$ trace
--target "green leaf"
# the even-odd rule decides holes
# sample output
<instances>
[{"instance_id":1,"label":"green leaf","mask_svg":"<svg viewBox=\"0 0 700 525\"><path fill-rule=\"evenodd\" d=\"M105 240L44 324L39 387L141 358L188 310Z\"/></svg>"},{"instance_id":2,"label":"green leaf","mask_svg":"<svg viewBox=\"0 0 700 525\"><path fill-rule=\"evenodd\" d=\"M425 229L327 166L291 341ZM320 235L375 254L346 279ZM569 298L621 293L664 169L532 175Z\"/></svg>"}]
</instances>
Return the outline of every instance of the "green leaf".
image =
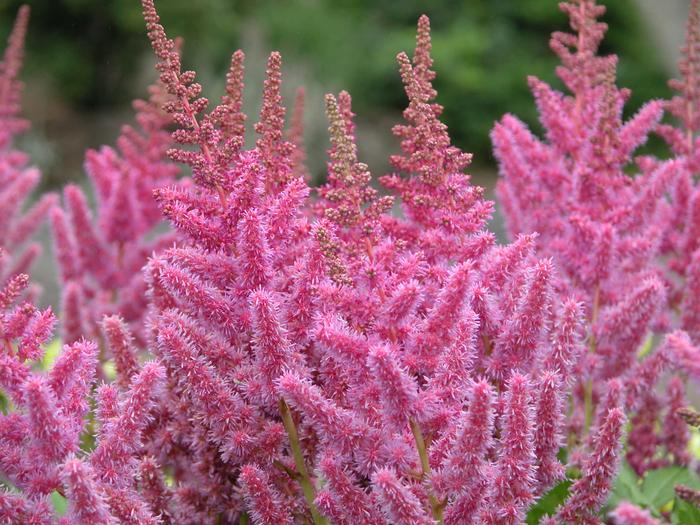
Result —
<instances>
[{"instance_id":1,"label":"green leaf","mask_svg":"<svg viewBox=\"0 0 700 525\"><path fill-rule=\"evenodd\" d=\"M674 499L675 495L674 487L679 484L686 485L695 488L700 485L698 479L691 473L689 469L682 467L666 467L659 469L650 471L646 473L642 486L642 492L650 507L655 511L657 511Z\"/></svg>"},{"instance_id":2,"label":"green leaf","mask_svg":"<svg viewBox=\"0 0 700 525\"><path fill-rule=\"evenodd\" d=\"M67 510L67 500L60 494L56 491L54 491L50 494L50 498L56 514L59 516L63 516Z\"/></svg>"},{"instance_id":3,"label":"green leaf","mask_svg":"<svg viewBox=\"0 0 700 525\"><path fill-rule=\"evenodd\" d=\"M688 447L689 451L695 458L700 459L700 430L694 427L690 427L690 439Z\"/></svg>"},{"instance_id":4,"label":"green leaf","mask_svg":"<svg viewBox=\"0 0 700 525\"><path fill-rule=\"evenodd\" d=\"M637 354L638 359L642 359L648 355L651 351L653 346L654 340L654 333L649 333L642 345L640 347Z\"/></svg>"},{"instance_id":5,"label":"green leaf","mask_svg":"<svg viewBox=\"0 0 700 525\"><path fill-rule=\"evenodd\" d=\"M634 471L628 463L624 462L621 467L607 503L611 508L615 508L621 501L626 501L643 506L650 506L640 487L640 480Z\"/></svg>"},{"instance_id":6,"label":"green leaf","mask_svg":"<svg viewBox=\"0 0 700 525\"><path fill-rule=\"evenodd\" d=\"M694 505L676 497L672 514L672 523L675 525L700 525L700 510Z\"/></svg>"},{"instance_id":7,"label":"green leaf","mask_svg":"<svg viewBox=\"0 0 700 525\"><path fill-rule=\"evenodd\" d=\"M46 346L44 351L44 355L40 362L40 366L41 370L49 370L53 364L60 354L62 349L62 344L60 339L54 339Z\"/></svg>"},{"instance_id":8,"label":"green leaf","mask_svg":"<svg viewBox=\"0 0 700 525\"><path fill-rule=\"evenodd\" d=\"M568 462L568 449L565 447L560 447L559 452L558 450L557 458L562 465L566 465Z\"/></svg>"},{"instance_id":9,"label":"green leaf","mask_svg":"<svg viewBox=\"0 0 700 525\"><path fill-rule=\"evenodd\" d=\"M546 515L553 515L556 510L567 498L569 493L569 489L572 483L569 479L561 482L544 495L530 507L526 519L527 525L537 525L542 517Z\"/></svg>"}]
</instances>

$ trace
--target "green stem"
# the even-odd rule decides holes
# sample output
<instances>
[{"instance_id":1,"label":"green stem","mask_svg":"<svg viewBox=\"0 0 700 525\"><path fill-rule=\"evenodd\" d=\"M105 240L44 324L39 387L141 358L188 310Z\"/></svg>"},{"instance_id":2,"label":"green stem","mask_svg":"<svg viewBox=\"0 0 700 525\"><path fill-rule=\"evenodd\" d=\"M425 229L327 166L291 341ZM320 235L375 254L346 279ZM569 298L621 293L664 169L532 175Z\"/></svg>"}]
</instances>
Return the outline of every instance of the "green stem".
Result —
<instances>
[{"instance_id":1,"label":"green stem","mask_svg":"<svg viewBox=\"0 0 700 525\"><path fill-rule=\"evenodd\" d=\"M291 412L285 401L282 398L279 402L279 408L284 426L288 436L292 453L299 476L299 482L310 510L315 525L330 525L327 519L321 515L314 503L315 497L315 489L305 465L304 459L296 427L293 420Z\"/></svg>"},{"instance_id":2,"label":"green stem","mask_svg":"<svg viewBox=\"0 0 700 525\"><path fill-rule=\"evenodd\" d=\"M239 525L248 525L250 522L248 514L244 512L241 516L241 517L239 521Z\"/></svg>"},{"instance_id":3,"label":"green stem","mask_svg":"<svg viewBox=\"0 0 700 525\"><path fill-rule=\"evenodd\" d=\"M592 424L593 414L593 386L592 379L588 379L584 387L584 413L585 417L584 424L584 434L587 435ZM600 298L600 285L597 283L594 294L591 321L591 333L589 345L589 351L591 354L595 354L597 344L593 330L598 317Z\"/></svg>"},{"instance_id":4,"label":"green stem","mask_svg":"<svg viewBox=\"0 0 700 525\"><path fill-rule=\"evenodd\" d=\"M423 479L427 479L430 473L430 466L425 441L418 423L411 419L409 422L414 438L418 452L421 464L422 476ZM432 511L433 517L438 524L442 525L444 524L443 515L443 506L432 493L430 490L428 496Z\"/></svg>"},{"instance_id":5,"label":"green stem","mask_svg":"<svg viewBox=\"0 0 700 525\"><path fill-rule=\"evenodd\" d=\"M590 429L592 423L593 413L592 390L592 380L589 378L584 386L584 417L585 415L584 424L584 435L587 435Z\"/></svg>"}]
</instances>

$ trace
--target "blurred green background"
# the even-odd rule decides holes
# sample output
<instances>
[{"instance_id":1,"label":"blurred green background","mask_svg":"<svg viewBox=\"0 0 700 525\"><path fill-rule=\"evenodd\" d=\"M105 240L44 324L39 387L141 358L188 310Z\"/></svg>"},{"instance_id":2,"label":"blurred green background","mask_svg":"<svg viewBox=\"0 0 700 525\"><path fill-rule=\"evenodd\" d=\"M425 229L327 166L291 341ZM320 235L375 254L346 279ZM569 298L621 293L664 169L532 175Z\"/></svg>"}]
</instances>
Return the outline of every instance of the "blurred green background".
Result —
<instances>
[{"instance_id":1,"label":"blurred green background","mask_svg":"<svg viewBox=\"0 0 700 525\"><path fill-rule=\"evenodd\" d=\"M312 172L322 175L327 144L322 107L322 93L349 89L358 118L360 154L378 176L388 169L386 156L397 148L390 132L406 102L394 59L398 51L412 51L416 19L424 12L431 16L437 88L454 141L464 149L475 153L474 171L491 177L494 171L488 135L493 123L505 112L515 113L537 127L534 105L526 85L526 75L533 74L559 85L553 73L556 60L548 46L550 32L567 28L566 19L553 0L288 0L160 0L157 4L168 34L185 38L185 63L198 70L207 95L216 100L220 94L230 53L241 46L247 53L247 103L250 123L255 121L266 54L275 48L283 53L287 101L299 84L307 87L307 138ZM84 149L115 141L120 125L130 119L130 99L142 96L154 74L138 0L29 0L32 12L27 44L25 112L33 121L33 130L23 143L46 174L46 184L55 187L70 179L79 180ZM667 95L665 80L669 74L634 0L610 0L605 20L611 26L602 51L620 54L620 83L633 89L630 111L646 99ZM0 37L5 38L20 1L0 2Z\"/></svg>"}]
</instances>

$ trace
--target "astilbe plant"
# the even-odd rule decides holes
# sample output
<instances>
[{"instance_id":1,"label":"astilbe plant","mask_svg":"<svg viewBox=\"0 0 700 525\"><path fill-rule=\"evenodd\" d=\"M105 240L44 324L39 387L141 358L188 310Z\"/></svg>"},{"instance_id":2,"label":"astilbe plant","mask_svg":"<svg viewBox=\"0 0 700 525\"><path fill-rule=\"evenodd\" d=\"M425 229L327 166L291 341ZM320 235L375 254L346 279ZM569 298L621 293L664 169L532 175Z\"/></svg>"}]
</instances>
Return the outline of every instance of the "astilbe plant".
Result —
<instances>
[{"instance_id":1,"label":"astilbe plant","mask_svg":"<svg viewBox=\"0 0 700 525\"><path fill-rule=\"evenodd\" d=\"M161 83L151 86L149 101L138 100L134 102L137 126L124 126L117 142L117 149L107 146L86 152L85 168L97 202L97 217L93 217L86 195L79 186L72 184L65 187L63 207L55 206L51 209L50 218L62 289L62 340L67 344L84 336L99 340L104 336L110 345L110 328L101 327L103 315L117 315L121 319L122 331L130 329L142 344L145 339L143 320L147 309L146 286L142 269L151 253L172 244L173 233L157 229L163 218L153 198L154 189L172 184L180 169L164 156L172 144L170 129L173 120L161 108L170 98Z\"/></svg>"},{"instance_id":2,"label":"astilbe plant","mask_svg":"<svg viewBox=\"0 0 700 525\"><path fill-rule=\"evenodd\" d=\"M141 0L160 78L149 102L137 103L139 129L125 128L115 148L89 152L85 163L99 208L93 220L85 194L75 185L64 190L64 208L52 207L51 220L63 288L63 350L50 368L42 360L44 345L53 337L54 315L32 306L25 293L29 277L11 272L0 292L0 390L6 398L0 420L0 521L12 524L280 524L517 524L549 489L570 484L566 501L541 524L598 524L618 470L629 415L628 460L639 470L688 461L686 422L697 423L697 414L686 407L683 377L670 377L663 398L653 389L669 362L694 376L699 371L693 337L676 331L639 363L635 353L648 332L677 326L669 274L657 261L685 233L668 234L676 203L662 199L666 187L691 156L685 149L668 161L641 159L635 179L626 174L633 152L660 120L663 102L650 102L626 125L619 118L627 92L614 86L614 58L595 55L605 27L595 20L603 11L590 0L564 4L577 35L555 34L552 45L564 62L560 75L574 95L565 97L537 80L531 81L549 137L541 142L513 117L506 117L493 132L504 180L500 188L512 242L501 246L486 229L494 208L465 171L472 158L452 144L436 98L428 17L419 18L415 54L396 57L408 101L403 123L394 127L402 152L389 158L395 171L380 178L381 192L358 156L350 94L325 96L330 138L326 182L314 191L308 186L303 147L303 91L287 130L281 93L282 63L278 52L269 57L255 144L245 145L246 116L242 112L244 54L233 53L223 98L211 111L193 71L183 71L180 47L165 34L152 0ZM22 11L1 72L15 83L27 11ZM609 514L614 523L635 525L659 522L645 510L625 501ZM17 105L11 106L2 133L15 133ZM692 487L677 487L683 502L698 498ZM192 175L178 180L174 161L188 166ZM174 228L161 234L157 226L163 215ZM680 262L670 269L692 280ZM115 378L106 372L106 360L114 360ZM63 516L51 503L67 501ZM53 205L51 196L32 216Z\"/></svg>"},{"instance_id":3,"label":"astilbe plant","mask_svg":"<svg viewBox=\"0 0 700 525\"><path fill-rule=\"evenodd\" d=\"M31 208L24 210L24 205L40 181L40 173L37 168L28 166L29 160L28 155L17 149L14 144L15 138L29 127L29 122L20 116L20 102L22 83L18 77L22 64L25 36L29 18L29 7L25 6L20 9L6 47L0 66L0 246L5 252L0 267L0 282L5 284L16 275L27 273L41 250L39 244L28 241L41 224L49 210L56 201L56 196L50 193L45 194ZM37 291L30 291L35 296Z\"/></svg>"},{"instance_id":4,"label":"astilbe plant","mask_svg":"<svg viewBox=\"0 0 700 525\"><path fill-rule=\"evenodd\" d=\"M584 306L588 351L576 365L578 383L573 392L573 413L568 426L583 439L594 424L596 407L604 407L604 390L611 379L621 379L626 410L633 415L627 458L639 474L657 466L686 463L687 432L658 434L656 426L662 416L673 424L678 403L684 404L684 383L676 379L665 396L653 388L666 368L687 369L688 355L697 355L681 333L675 333L653 351L652 336L679 326L691 328L686 321L680 322L672 307L678 302L662 258L669 246L669 223L679 221L691 228L694 221L667 200L667 189L675 184L687 161L681 156L662 161L651 157L633 158L634 152L657 126L665 106L662 101L649 101L627 123L622 120L622 108L630 92L615 85L616 56L598 56L597 51L607 26L597 20L606 10L591 0L580 0L560 4L569 17L574 33L553 33L551 47L563 62L556 72L571 93L562 94L535 77L529 79L546 137L541 141L517 118L508 114L493 128L492 137L501 175L497 189L510 236L537 232L537 253L553 258L561 274L554 288L573 294ZM687 243L682 249L681 258L689 256ZM646 350L637 356L644 342ZM677 100L671 106L682 106Z\"/></svg>"},{"instance_id":5,"label":"astilbe plant","mask_svg":"<svg viewBox=\"0 0 700 525\"><path fill-rule=\"evenodd\" d=\"M463 172L470 158L451 144L433 97L428 19L420 19L415 56L398 55L409 103L407 124L397 127L404 155L391 159L400 173L382 179L401 198L405 219L387 215L393 199L378 196L367 167L358 160L349 94L325 97L331 138L328 182L318 190L319 198L309 207L308 187L292 168L296 147L283 139L284 111L280 101L280 56L270 55L255 148L244 148L242 133L232 133L220 115L239 115L239 104L231 110L231 95L210 113L191 72L182 72L180 54L162 29L152 1L142 2L163 82L177 99L167 107L180 127L174 138L195 148L172 153L192 167L195 187L158 190L157 199L175 227L188 239L151 260L146 270L150 284L152 345L167 369L168 394L159 407L153 452L159 465L174 472L174 484L166 514L179 524L250 519L262 523L312 520L316 523L520 523L530 503L562 477L565 469L556 457L564 438L564 404L580 349L580 305L553 293L555 278L551 260L533 258L533 236L524 236L512 245L498 247L484 227L493 207ZM595 513L612 481L624 420L620 399L610 394L609 413L602 413L583 466L583 476L572 492L582 504L573 503L569 512ZM235 53L228 84L241 85L241 53Z\"/></svg>"},{"instance_id":6,"label":"astilbe plant","mask_svg":"<svg viewBox=\"0 0 700 525\"><path fill-rule=\"evenodd\" d=\"M665 123L657 126L655 131L668 142L676 164L675 175L669 183L668 195L671 207L667 220L667 229L662 251L667 258L666 264L669 277L671 307L678 313L680 328L686 331L693 343L700 344L700 294L700 247L698 243L700 219L700 190L697 183L697 175L700 170L698 136L700 128L699 112L700 94L697 87L700 76L700 2L692 0L687 25L686 38L678 65L682 79L671 80L668 85L677 92L671 100L665 102L665 108L675 121L675 125Z\"/></svg>"}]
</instances>

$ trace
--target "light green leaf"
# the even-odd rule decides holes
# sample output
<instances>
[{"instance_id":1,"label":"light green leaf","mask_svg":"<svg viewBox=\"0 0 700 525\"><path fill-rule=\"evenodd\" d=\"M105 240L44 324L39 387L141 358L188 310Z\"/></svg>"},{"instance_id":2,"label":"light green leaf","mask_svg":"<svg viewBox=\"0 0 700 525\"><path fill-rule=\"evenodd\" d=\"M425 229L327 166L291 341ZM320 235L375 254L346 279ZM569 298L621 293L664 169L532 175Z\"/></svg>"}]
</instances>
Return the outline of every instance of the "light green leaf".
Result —
<instances>
[{"instance_id":1,"label":"light green leaf","mask_svg":"<svg viewBox=\"0 0 700 525\"><path fill-rule=\"evenodd\" d=\"M615 508L621 501L626 501L643 506L650 506L640 487L640 480L634 471L628 463L624 462L621 466L616 480L610 495L608 502L609 508Z\"/></svg>"},{"instance_id":2,"label":"light green leaf","mask_svg":"<svg viewBox=\"0 0 700 525\"><path fill-rule=\"evenodd\" d=\"M527 525L537 525L542 517L546 515L553 515L556 510L566 499L569 493L569 489L572 483L569 479L561 482L544 495L530 507L526 519Z\"/></svg>"},{"instance_id":3,"label":"light green leaf","mask_svg":"<svg viewBox=\"0 0 700 525\"><path fill-rule=\"evenodd\" d=\"M647 356L651 351L653 346L654 340L654 334L650 332L647 336L645 340L639 349L637 355L640 360Z\"/></svg>"},{"instance_id":4,"label":"light green leaf","mask_svg":"<svg viewBox=\"0 0 700 525\"><path fill-rule=\"evenodd\" d=\"M692 504L678 498L676 498L674 502L674 506L672 514L672 523L675 525L700 525L700 510Z\"/></svg>"},{"instance_id":5,"label":"light green leaf","mask_svg":"<svg viewBox=\"0 0 700 525\"><path fill-rule=\"evenodd\" d=\"M686 485L695 488L700 486L698 479L691 473L689 469L682 467L667 467L650 471L646 473L642 486L642 492L650 507L656 512L669 502L674 499L675 495L674 487L679 484Z\"/></svg>"},{"instance_id":6,"label":"light green leaf","mask_svg":"<svg viewBox=\"0 0 700 525\"><path fill-rule=\"evenodd\" d=\"M42 370L49 370L52 366L55 361L58 357L60 353L62 348L62 344L60 339L53 339L49 344L45 346L44 355L40 362L40 366Z\"/></svg>"},{"instance_id":7,"label":"light green leaf","mask_svg":"<svg viewBox=\"0 0 700 525\"><path fill-rule=\"evenodd\" d=\"M696 458L700 459L700 430L694 427L690 427L690 433L691 433L689 442L688 449L692 455Z\"/></svg>"},{"instance_id":8,"label":"light green leaf","mask_svg":"<svg viewBox=\"0 0 700 525\"><path fill-rule=\"evenodd\" d=\"M54 491L50 494L50 498L55 511L56 515L61 516L65 514L67 510L67 500L60 494L56 491Z\"/></svg>"}]
</instances>

